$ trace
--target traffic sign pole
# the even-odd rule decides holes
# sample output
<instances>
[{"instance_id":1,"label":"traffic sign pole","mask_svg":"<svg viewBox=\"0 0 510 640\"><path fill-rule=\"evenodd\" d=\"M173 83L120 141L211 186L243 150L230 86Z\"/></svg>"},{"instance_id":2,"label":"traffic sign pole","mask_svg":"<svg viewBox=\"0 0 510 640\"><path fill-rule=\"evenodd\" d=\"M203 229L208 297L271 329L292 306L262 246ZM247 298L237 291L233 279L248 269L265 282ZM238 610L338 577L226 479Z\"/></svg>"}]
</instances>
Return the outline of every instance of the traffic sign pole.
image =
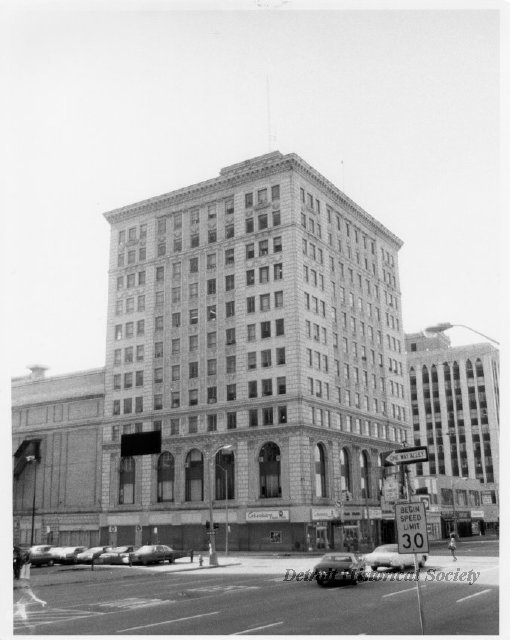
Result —
<instances>
[{"instance_id":1,"label":"traffic sign pole","mask_svg":"<svg viewBox=\"0 0 510 640\"><path fill-rule=\"evenodd\" d=\"M423 635L425 635L424 626L424 621L422 601L421 597L420 580L420 569L418 560L416 552L414 554L414 560L416 580L417 591L418 605L421 633ZM408 498L408 502L411 503L411 494L409 478L409 469L407 466L405 475L407 491ZM427 541L427 550L428 548L428 539Z\"/></svg>"}]
</instances>

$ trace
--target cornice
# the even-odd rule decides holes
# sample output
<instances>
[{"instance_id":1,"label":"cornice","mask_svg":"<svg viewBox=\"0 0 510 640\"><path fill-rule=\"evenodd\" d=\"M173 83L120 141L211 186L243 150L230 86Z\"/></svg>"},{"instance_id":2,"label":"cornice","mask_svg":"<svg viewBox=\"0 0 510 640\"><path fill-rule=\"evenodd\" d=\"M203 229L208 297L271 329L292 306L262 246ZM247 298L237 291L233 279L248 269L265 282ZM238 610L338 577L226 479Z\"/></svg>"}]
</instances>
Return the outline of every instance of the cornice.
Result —
<instances>
[{"instance_id":1,"label":"cornice","mask_svg":"<svg viewBox=\"0 0 510 640\"><path fill-rule=\"evenodd\" d=\"M131 219L143 214L148 214L163 210L169 207L178 207L194 197L199 197L237 186L251 180L286 171L295 170L327 193L334 202L352 215L359 217L376 234L382 235L398 249L403 245L403 241L352 200L332 183L295 153L284 155L271 155L267 158L254 159L232 166L237 168L231 170L227 167L218 177L197 183L174 191L106 212L103 215L110 224Z\"/></svg>"}]
</instances>

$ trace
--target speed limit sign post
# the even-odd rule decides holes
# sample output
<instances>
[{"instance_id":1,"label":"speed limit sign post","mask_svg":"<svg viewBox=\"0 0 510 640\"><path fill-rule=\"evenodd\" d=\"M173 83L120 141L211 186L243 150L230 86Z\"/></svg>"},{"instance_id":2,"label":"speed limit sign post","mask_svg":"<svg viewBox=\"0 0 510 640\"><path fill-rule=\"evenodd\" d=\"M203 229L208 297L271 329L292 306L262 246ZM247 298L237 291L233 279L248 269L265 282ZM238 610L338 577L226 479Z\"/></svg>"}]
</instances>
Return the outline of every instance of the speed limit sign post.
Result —
<instances>
[{"instance_id":1,"label":"speed limit sign post","mask_svg":"<svg viewBox=\"0 0 510 640\"><path fill-rule=\"evenodd\" d=\"M395 505L395 519L397 527L398 549L398 553L414 554L429 553L429 548L425 507L424 502L409 502Z\"/></svg>"}]
</instances>

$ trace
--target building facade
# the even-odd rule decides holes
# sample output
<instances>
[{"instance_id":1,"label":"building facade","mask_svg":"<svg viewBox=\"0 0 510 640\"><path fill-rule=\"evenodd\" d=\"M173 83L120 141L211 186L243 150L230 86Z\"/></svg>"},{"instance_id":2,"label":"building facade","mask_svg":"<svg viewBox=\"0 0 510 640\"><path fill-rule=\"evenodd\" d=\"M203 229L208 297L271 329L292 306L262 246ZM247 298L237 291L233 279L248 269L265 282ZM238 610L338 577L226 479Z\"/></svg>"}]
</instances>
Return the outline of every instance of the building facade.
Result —
<instances>
[{"instance_id":1,"label":"building facade","mask_svg":"<svg viewBox=\"0 0 510 640\"><path fill-rule=\"evenodd\" d=\"M486 343L451 348L449 339L442 334L432 337L419 333L406 335L406 341L414 440L415 445L428 447L429 461L416 466L416 485L418 492L426 494L430 505L428 520L432 535L437 538L445 537L454 529L462 536L496 531L499 527L499 354L497 349Z\"/></svg>"},{"instance_id":2,"label":"building facade","mask_svg":"<svg viewBox=\"0 0 510 640\"><path fill-rule=\"evenodd\" d=\"M410 405L408 396L398 268L399 239L299 157L275 152L224 168L216 178L104 214L111 227L107 337L104 379L104 416L98 431L99 509L97 525L101 542L124 544L157 541L178 546L206 547L206 522L214 517L217 548L237 549L366 548L393 535L392 515L381 506L382 455L409 440ZM161 431L162 453L143 456L121 456L122 434Z\"/></svg>"},{"instance_id":3,"label":"building facade","mask_svg":"<svg viewBox=\"0 0 510 640\"><path fill-rule=\"evenodd\" d=\"M104 404L104 368L46 378L43 367L34 366L29 377L13 379L12 385L13 451L14 455L13 494L14 540L22 544L39 543L92 546L99 543L99 522L101 494L101 474L97 462L101 457Z\"/></svg>"}]
</instances>

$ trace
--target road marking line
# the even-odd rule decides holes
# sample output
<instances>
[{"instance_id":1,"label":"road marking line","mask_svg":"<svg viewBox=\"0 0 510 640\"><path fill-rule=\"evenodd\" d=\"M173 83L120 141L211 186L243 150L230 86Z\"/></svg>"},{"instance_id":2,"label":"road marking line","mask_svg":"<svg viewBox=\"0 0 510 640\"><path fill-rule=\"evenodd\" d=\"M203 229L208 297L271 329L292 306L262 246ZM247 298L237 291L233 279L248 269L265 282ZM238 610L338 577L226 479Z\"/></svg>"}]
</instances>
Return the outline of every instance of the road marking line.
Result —
<instances>
[{"instance_id":1,"label":"road marking line","mask_svg":"<svg viewBox=\"0 0 510 640\"><path fill-rule=\"evenodd\" d=\"M219 614L221 611L214 611L216 612L211 612L192 616L175 619L172 619L155 623L128 628L116 631L116 633L122 633L139 629L146 628L183 621L194 619L206 616L215 615Z\"/></svg>"},{"instance_id":2,"label":"road marking line","mask_svg":"<svg viewBox=\"0 0 510 640\"><path fill-rule=\"evenodd\" d=\"M466 600L483 594L492 591L492 589L486 589L479 592L462 598L456 601L458 603L459 603Z\"/></svg>"},{"instance_id":3,"label":"road marking line","mask_svg":"<svg viewBox=\"0 0 510 640\"><path fill-rule=\"evenodd\" d=\"M271 627L277 626L283 624L283 620L279 622L273 623L266 625L248 629L230 634L233 635L239 635L252 633L252 632Z\"/></svg>"},{"instance_id":4,"label":"road marking line","mask_svg":"<svg viewBox=\"0 0 510 640\"><path fill-rule=\"evenodd\" d=\"M390 594L383 595L382 598L393 597L391 596L399 595L399 594L411 591L416 591L416 587L410 587L412 588L405 589L390 593Z\"/></svg>"}]
</instances>

